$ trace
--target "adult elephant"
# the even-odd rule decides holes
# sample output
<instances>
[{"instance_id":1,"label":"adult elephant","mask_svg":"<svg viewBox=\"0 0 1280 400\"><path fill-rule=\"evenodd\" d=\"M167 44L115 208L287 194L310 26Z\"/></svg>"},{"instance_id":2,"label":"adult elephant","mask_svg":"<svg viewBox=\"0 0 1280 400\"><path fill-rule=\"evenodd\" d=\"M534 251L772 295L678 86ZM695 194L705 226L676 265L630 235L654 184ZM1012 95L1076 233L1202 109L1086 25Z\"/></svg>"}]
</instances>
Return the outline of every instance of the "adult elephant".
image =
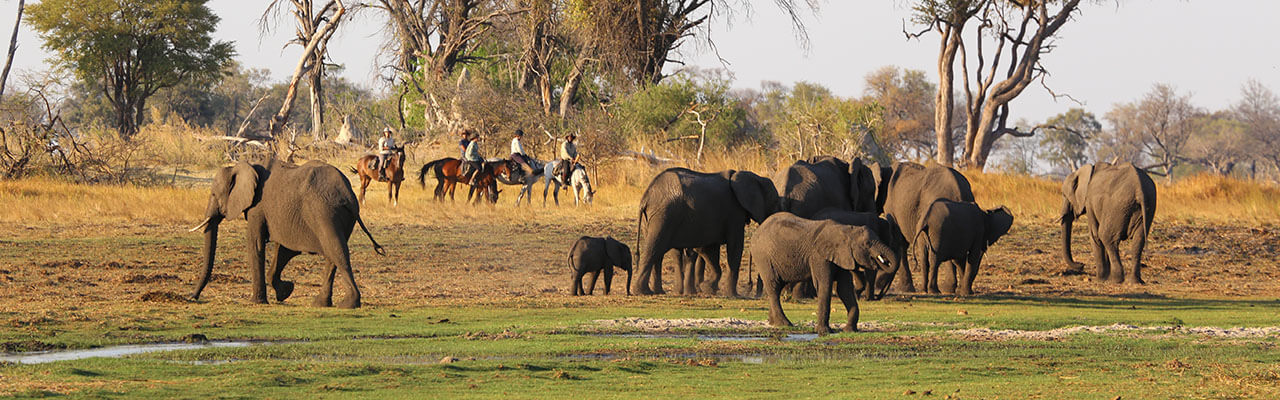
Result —
<instances>
[{"instance_id":1,"label":"adult elephant","mask_svg":"<svg viewBox=\"0 0 1280 400\"><path fill-rule=\"evenodd\" d=\"M637 223L637 246L641 268L631 290L636 294L662 294L661 277L662 257L672 249L700 249L702 255L711 257L706 262L711 271L711 277L703 283L703 290L715 294L721 276L718 246L725 245L729 268L726 287L730 296L737 296L737 279L742 257L745 226L749 221L762 222L778 209L779 197L771 181L748 171L729 170L716 173L702 173L683 168L670 168L658 174L648 186L642 196ZM654 282L651 289L649 282L652 275Z\"/></svg>"},{"instance_id":2,"label":"adult elephant","mask_svg":"<svg viewBox=\"0 0 1280 400\"><path fill-rule=\"evenodd\" d=\"M921 219L933 202L941 199L962 202L974 202L974 196L969 182L964 176L954 169L930 161L923 165L910 162L902 162L886 169L874 164L871 169L877 183L876 203L883 205L883 211L890 216L898 226L900 233L914 232ZM909 260L903 253L902 260L903 267L898 269L894 289L900 292L915 292ZM905 236L900 239L910 246L914 245Z\"/></svg>"},{"instance_id":3,"label":"adult elephant","mask_svg":"<svg viewBox=\"0 0 1280 400\"><path fill-rule=\"evenodd\" d=\"M1143 283L1140 272L1142 255L1152 224L1156 208L1157 197L1154 183L1147 173L1129 163L1111 164L1107 162L1083 166L1066 178L1062 186L1063 200L1061 219L1063 230L1063 241L1062 254L1070 272L1083 272L1084 265L1073 260L1071 249L1072 226L1075 219L1087 215L1087 222L1093 245L1093 255L1098 264L1097 277L1115 283ZM1131 240L1132 267L1126 273L1118 250L1120 241Z\"/></svg>"},{"instance_id":4,"label":"adult elephant","mask_svg":"<svg viewBox=\"0 0 1280 400\"><path fill-rule=\"evenodd\" d=\"M262 304L267 303L264 262L266 245L269 241L278 245L270 279L278 301L283 302L293 292L293 282L281 280L281 272L289 260L300 253L322 254L331 264L321 291L312 304L319 306L331 306L334 275L340 270L349 290L348 296L336 305L343 308L355 308L361 306L361 298L350 263L348 240L358 222L379 254L384 252L370 234L359 215L359 203L348 180L336 167L315 160L299 166L272 160L266 165L243 162L220 169L213 179L210 198L205 211L206 219L191 231L203 229L205 237L202 272L190 297L197 300L209 281L215 258L219 225L225 218L244 219L249 223L246 230L252 287L251 302Z\"/></svg>"},{"instance_id":5,"label":"adult elephant","mask_svg":"<svg viewBox=\"0 0 1280 400\"><path fill-rule=\"evenodd\" d=\"M842 210L865 212L878 211L875 202L876 183L871 169L864 165L860 159L855 159L849 163L832 156L817 156L807 160L799 160L775 175L774 182L781 198L780 209L804 218L811 218L823 209L832 208Z\"/></svg>"}]
</instances>

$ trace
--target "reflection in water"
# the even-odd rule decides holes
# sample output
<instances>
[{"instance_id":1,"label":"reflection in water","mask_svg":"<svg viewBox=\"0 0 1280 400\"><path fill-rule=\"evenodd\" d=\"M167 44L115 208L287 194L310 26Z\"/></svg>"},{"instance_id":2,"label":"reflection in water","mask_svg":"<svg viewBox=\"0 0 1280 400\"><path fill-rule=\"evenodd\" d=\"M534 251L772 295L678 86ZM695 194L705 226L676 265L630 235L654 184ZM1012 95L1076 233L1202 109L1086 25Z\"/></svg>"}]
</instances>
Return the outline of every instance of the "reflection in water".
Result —
<instances>
[{"instance_id":1,"label":"reflection in water","mask_svg":"<svg viewBox=\"0 0 1280 400\"><path fill-rule=\"evenodd\" d=\"M0 363L37 364L61 361L76 360L96 357L117 358L129 355L163 351L203 349L208 348L224 348L245 347L255 345L271 344L271 342L255 341L208 341L199 343L159 343L113 346L81 350L65 350L4 354L0 354Z\"/></svg>"}]
</instances>

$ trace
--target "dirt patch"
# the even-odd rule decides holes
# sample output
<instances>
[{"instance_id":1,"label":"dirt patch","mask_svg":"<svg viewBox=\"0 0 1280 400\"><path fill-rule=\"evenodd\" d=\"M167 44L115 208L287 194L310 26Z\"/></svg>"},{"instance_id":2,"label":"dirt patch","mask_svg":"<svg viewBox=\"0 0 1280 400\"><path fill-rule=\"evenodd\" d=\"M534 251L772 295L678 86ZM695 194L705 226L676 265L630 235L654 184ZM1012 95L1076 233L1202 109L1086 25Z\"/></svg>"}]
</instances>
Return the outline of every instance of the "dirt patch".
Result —
<instances>
[{"instance_id":1,"label":"dirt patch","mask_svg":"<svg viewBox=\"0 0 1280 400\"><path fill-rule=\"evenodd\" d=\"M32 340L22 341L0 342L0 352L5 353L29 352L38 351L46 351L64 349L67 347L61 344L53 344Z\"/></svg>"},{"instance_id":2,"label":"dirt patch","mask_svg":"<svg viewBox=\"0 0 1280 400\"><path fill-rule=\"evenodd\" d=\"M1280 336L1280 326L1264 327L1236 327L1228 328L1206 327L1162 326L1151 326L1143 327L1127 324L1118 323L1104 326L1074 326L1041 331L1027 330L994 330L987 328L978 328L954 330L947 332L973 340L1059 340L1071 335L1081 333L1114 334L1137 334L1142 333L1157 334L1180 334L1205 336L1213 338L1254 338Z\"/></svg>"},{"instance_id":3,"label":"dirt patch","mask_svg":"<svg viewBox=\"0 0 1280 400\"><path fill-rule=\"evenodd\" d=\"M249 279L239 276L235 275L218 273L213 273L210 277L211 282L218 283L241 284L250 283Z\"/></svg>"},{"instance_id":4,"label":"dirt patch","mask_svg":"<svg viewBox=\"0 0 1280 400\"><path fill-rule=\"evenodd\" d=\"M503 331L495 334L483 332L468 332L461 336L468 340L490 340L513 339L525 338L525 336L519 333L508 330Z\"/></svg>"},{"instance_id":5,"label":"dirt patch","mask_svg":"<svg viewBox=\"0 0 1280 400\"><path fill-rule=\"evenodd\" d=\"M182 280L178 276L170 274L161 273L152 275L142 274L135 274L129 275L121 279L121 283L135 284L140 283L156 283L170 281L178 281Z\"/></svg>"},{"instance_id":6,"label":"dirt patch","mask_svg":"<svg viewBox=\"0 0 1280 400\"><path fill-rule=\"evenodd\" d=\"M184 296L168 291L152 291L141 296L140 301L147 302L176 303L188 303L191 301Z\"/></svg>"}]
</instances>

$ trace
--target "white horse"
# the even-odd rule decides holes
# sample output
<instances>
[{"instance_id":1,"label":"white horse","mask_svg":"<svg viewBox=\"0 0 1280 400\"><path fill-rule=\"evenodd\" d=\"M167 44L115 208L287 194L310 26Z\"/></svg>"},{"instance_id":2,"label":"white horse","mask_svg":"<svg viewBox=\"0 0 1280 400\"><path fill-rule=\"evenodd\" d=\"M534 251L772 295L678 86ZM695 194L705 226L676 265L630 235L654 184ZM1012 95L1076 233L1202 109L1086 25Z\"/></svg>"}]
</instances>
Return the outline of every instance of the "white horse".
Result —
<instances>
[{"instance_id":1,"label":"white horse","mask_svg":"<svg viewBox=\"0 0 1280 400\"><path fill-rule=\"evenodd\" d=\"M531 194L532 186L539 181L545 181L543 196L543 206L545 206L546 198L550 187L554 182L555 190L551 191L555 204L558 205L558 194L562 187L567 185L553 172L560 161L554 160L545 163L541 174L532 176L526 178L524 187L517 198L517 204L525 195L529 195L531 204ZM594 192L588 175L584 167L577 165L570 176L569 188L573 191L576 205L583 203L592 204Z\"/></svg>"}]
</instances>

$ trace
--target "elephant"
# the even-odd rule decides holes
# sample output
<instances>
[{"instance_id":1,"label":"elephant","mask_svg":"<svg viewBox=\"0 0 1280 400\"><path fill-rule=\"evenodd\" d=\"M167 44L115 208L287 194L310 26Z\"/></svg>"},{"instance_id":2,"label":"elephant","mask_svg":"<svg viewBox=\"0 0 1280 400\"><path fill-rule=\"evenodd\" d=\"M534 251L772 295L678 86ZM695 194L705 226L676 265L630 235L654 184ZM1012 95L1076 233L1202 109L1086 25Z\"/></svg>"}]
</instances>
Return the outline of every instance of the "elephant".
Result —
<instances>
[{"instance_id":1,"label":"elephant","mask_svg":"<svg viewBox=\"0 0 1280 400\"><path fill-rule=\"evenodd\" d=\"M964 264L963 270L952 266L951 279L941 292L972 296L974 282L986 250L1010 230L1014 219L1011 213L1003 206L985 210L972 202L957 202L941 199L932 203L927 209L912 234L916 258L923 266L923 289L931 293L940 293L938 283L938 270L940 262L947 261Z\"/></svg>"},{"instance_id":2,"label":"elephant","mask_svg":"<svg viewBox=\"0 0 1280 400\"><path fill-rule=\"evenodd\" d=\"M678 293L684 295L693 295L698 293L698 286L705 280L706 258L702 256L699 249L673 249L676 253L678 268L678 275L677 279ZM719 245L714 251L719 252Z\"/></svg>"},{"instance_id":3,"label":"elephant","mask_svg":"<svg viewBox=\"0 0 1280 400\"><path fill-rule=\"evenodd\" d=\"M807 160L800 160L775 175L774 182L781 198L780 210L790 212L800 217L809 218L825 208L867 212L876 211L875 200L876 183L872 171L858 158L849 163L832 156L817 156Z\"/></svg>"},{"instance_id":4,"label":"elephant","mask_svg":"<svg viewBox=\"0 0 1280 400\"><path fill-rule=\"evenodd\" d=\"M573 272L573 281L571 287L571 296L593 295L596 282L603 269L604 275L604 294L609 295L614 272L612 268L618 268L627 272L627 294L630 295L630 287L632 275L632 254L630 248L625 244L611 237L602 238L586 236L581 236L572 246L568 255L568 264ZM586 291L582 290L582 278L588 273L592 274Z\"/></svg>"},{"instance_id":5,"label":"elephant","mask_svg":"<svg viewBox=\"0 0 1280 400\"><path fill-rule=\"evenodd\" d=\"M631 289L636 294L663 294L661 278L662 257L671 249L699 248L712 274L702 285L706 292L715 294L720 283L719 246L725 245L728 262L727 291L730 296L737 297L737 280L742 257L746 223L750 221L761 222L778 209L779 197L771 181L748 171L727 170L717 173L704 173L678 167L664 170L653 179L642 195L637 222L637 245L640 272ZM652 290L649 284L652 275Z\"/></svg>"},{"instance_id":6,"label":"elephant","mask_svg":"<svg viewBox=\"0 0 1280 400\"><path fill-rule=\"evenodd\" d=\"M907 243L901 238L905 237L900 231L896 222L891 215L880 216L872 212L856 212L833 208L827 208L818 212L812 219L817 220L827 220L847 225L866 227L872 231L896 253L900 256L906 252ZM881 298L892 282L896 271L877 276L875 270L868 270L861 274L854 274L855 286L859 288L860 297L867 300L874 300Z\"/></svg>"},{"instance_id":7,"label":"elephant","mask_svg":"<svg viewBox=\"0 0 1280 400\"><path fill-rule=\"evenodd\" d=\"M1142 255L1156 213L1157 198L1155 184L1146 172L1129 163L1099 163L1083 166L1067 177L1062 186L1063 202L1060 221L1063 228L1063 242L1062 253L1068 272L1083 272L1084 265L1073 260L1071 249L1072 225L1075 219L1087 215L1087 222L1093 245L1093 255L1098 264L1097 277L1115 283L1145 283L1141 277ZM1131 240L1132 267L1126 272L1122 262L1119 247L1120 241Z\"/></svg>"},{"instance_id":8,"label":"elephant","mask_svg":"<svg viewBox=\"0 0 1280 400\"><path fill-rule=\"evenodd\" d=\"M871 269L889 274L899 263L898 255L871 230L866 227L847 225L827 220L816 221L802 218L787 212L779 212L769 217L754 234L751 252L754 262L759 264L769 305L769 324L775 326L792 326L781 308L780 297L784 283L811 280L817 288L817 310L816 331L820 334L829 333L830 302L833 285L847 312L848 321L844 328L846 332L856 331L859 312L852 276L863 270Z\"/></svg>"},{"instance_id":9,"label":"elephant","mask_svg":"<svg viewBox=\"0 0 1280 400\"><path fill-rule=\"evenodd\" d=\"M361 304L361 298L350 263L348 240L357 222L369 238L378 254L385 254L384 249L373 239L360 216L359 203L347 178L337 168L319 161L311 161L300 166L272 160L265 165L243 162L222 168L214 175L204 221L190 231L204 230L203 270L190 298L198 300L210 277L214 265L219 224L226 218L243 218L249 223L246 230L252 286L251 302L261 304L267 304L264 269L265 248L268 242L276 244L277 250L271 273L271 282L278 302L283 302L293 292L293 282L280 279L287 262L300 253L321 254L331 264L320 294L314 299L313 306L333 306L332 295L335 273L340 271L351 292L336 305L343 308L358 308Z\"/></svg>"},{"instance_id":10,"label":"elephant","mask_svg":"<svg viewBox=\"0 0 1280 400\"><path fill-rule=\"evenodd\" d=\"M893 218L898 225L900 233L911 233L918 226L923 215L934 201L941 199L962 202L974 202L974 196L969 182L964 176L954 169L930 161L924 165L910 162L902 162L887 168L874 164L871 169L877 183L876 203L882 206L884 212ZM915 292L910 265L905 252L900 254L905 267L897 269L895 288L898 292ZM903 236L902 240L910 246L914 245Z\"/></svg>"}]
</instances>

